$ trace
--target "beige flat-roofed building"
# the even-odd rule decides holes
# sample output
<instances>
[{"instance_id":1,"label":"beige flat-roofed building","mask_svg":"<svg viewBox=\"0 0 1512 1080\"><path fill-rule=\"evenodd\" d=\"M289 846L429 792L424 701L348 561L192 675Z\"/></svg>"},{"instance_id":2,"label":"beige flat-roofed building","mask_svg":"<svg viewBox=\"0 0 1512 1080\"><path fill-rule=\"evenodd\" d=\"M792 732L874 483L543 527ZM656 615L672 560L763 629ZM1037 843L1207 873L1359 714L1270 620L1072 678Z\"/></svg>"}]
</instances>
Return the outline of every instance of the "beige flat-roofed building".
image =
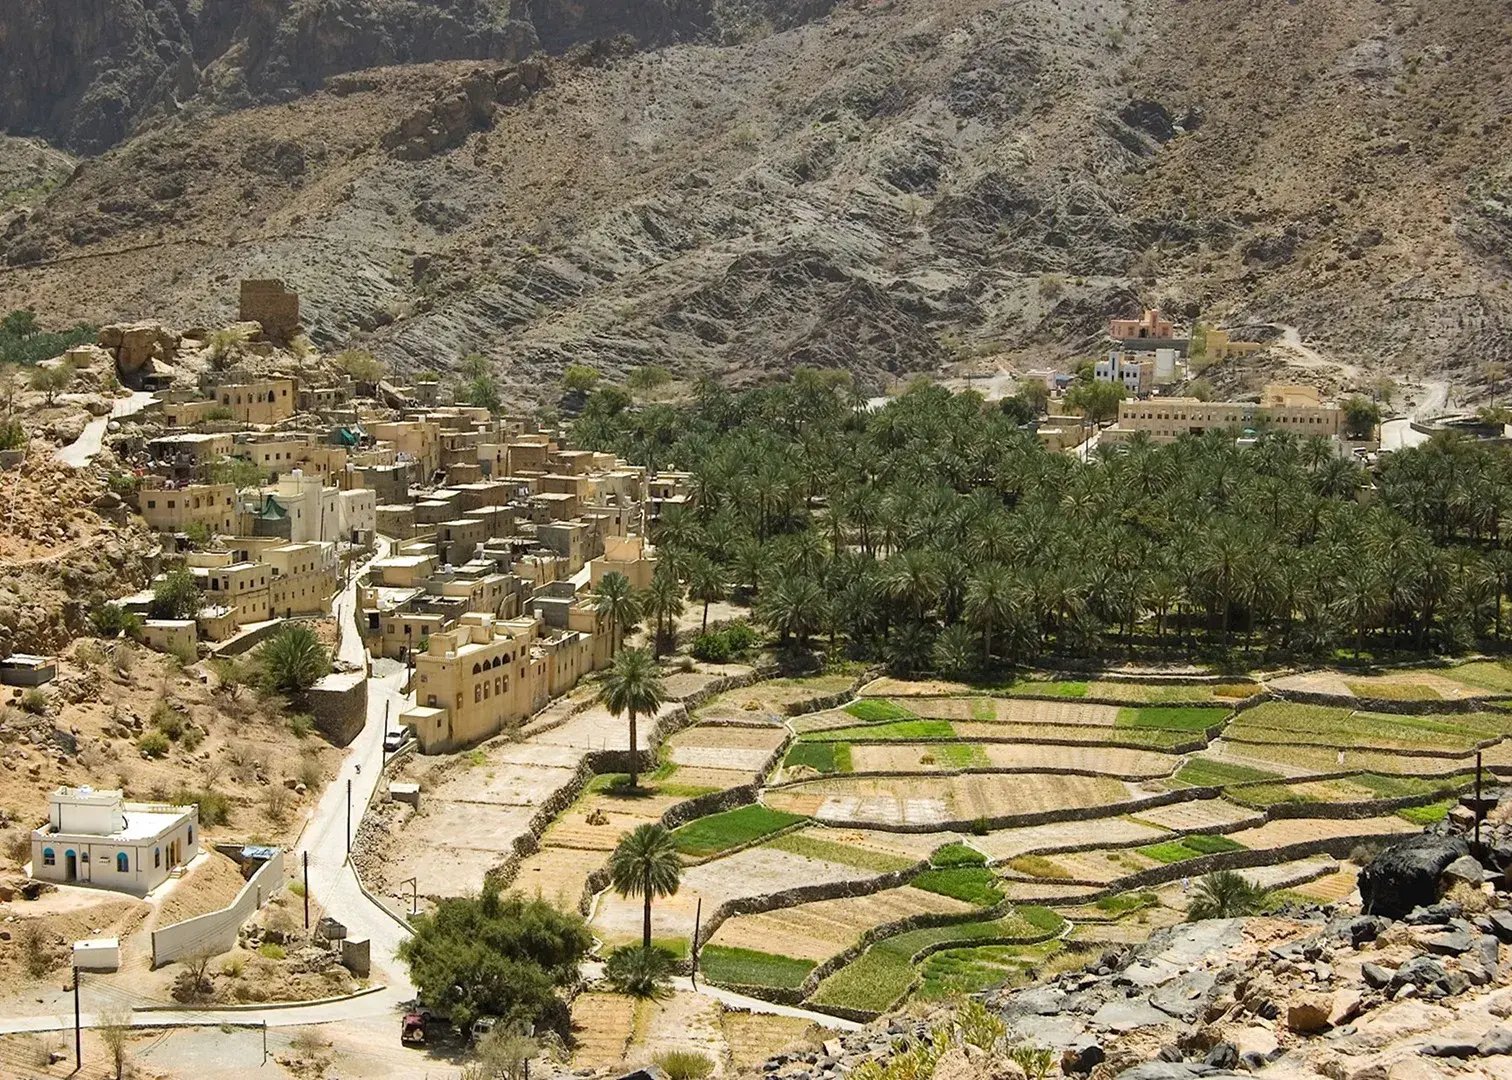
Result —
<instances>
[{"instance_id":1,"label":"beige flat-roofed building","mask_svg":"<svg viewBox=\"0 0 1512 1080\"><path fill-rule=\"evenodd\" d=\"M1303 436L1337 437L1343 432L1343 413L1337 407L1314 404L1275 404L1232 402L1203 402L1193 398L1155 398L1145 400L1120 402L1114 441L1142 431L1158 442L1172 441L1186 434L1200 435L1207 431L1266 427Z\"/></svg>"},{"instance_id":2,"label":"beige flat-roofed building","mask_svg":"<svg viewBox=\"0 0 1512 1080\"><path fill-rule=\"evenodd\" d=\"M291 378L271 378L223 384L215 389L215 402L219 407L229 410L237 422L262 426L276 424L294 415L298 404L297 381Z\"/></svg>"},{"instance_id":3,"label":"beige flat-roofed building","mask_svg":"<svg viewBox=\"0 0 1512 1080\"><path fill-rule=\"evenodd\" d=\"M590 561L590 585L595 588L607 573L618 572L626 576L635 589L644 589L650 585L657 563L654 549L640 536L619 537L609 536L604 538L604 554Z\"/></svg>"},{"instance_id":4,"label":"beige flat-roofed building","mask_svg":"<svg viewBox=\"0 0 1512 1080\"><path fill-rule=\"evenodd\" d=\"M120 790L94 790L86 786L77 788L61 787L49 797L49 822L32 833L32 877L60 883L93 884L143 896L165 880L176 866L186 865L198 852L198 808L194 805L145 804L126 802Z\"/></svg>"},{"instance_id":5,"label":"beige flat-roofed building","mask_svg":"<svg viewBox=\"0 0 1512 1080\"><path fill-rule=\"evenodd\" d=\"M203 526L213 534L231 534L236 532L237 511L234 486L229 484L194 484L177 487L151 486L144 485L138 492L139 511L151 529L165 533L180 533L192 526Z\"/></svg>"}]
</instances>

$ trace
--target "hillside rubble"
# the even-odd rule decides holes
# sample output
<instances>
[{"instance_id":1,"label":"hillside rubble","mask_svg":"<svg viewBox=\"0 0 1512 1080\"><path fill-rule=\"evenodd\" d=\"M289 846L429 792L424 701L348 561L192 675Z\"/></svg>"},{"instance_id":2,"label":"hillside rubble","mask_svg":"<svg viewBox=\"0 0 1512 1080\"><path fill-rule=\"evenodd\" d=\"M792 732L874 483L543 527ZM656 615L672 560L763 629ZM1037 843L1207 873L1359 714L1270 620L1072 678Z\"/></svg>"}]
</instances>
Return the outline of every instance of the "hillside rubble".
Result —
<instances>
[{"instance_id":1,"label":"hillside rubble","mask_svg":"<svg viewBox=\"0 0 1512 1080\"><path fill-rule=\"evenodd\" d=\"M1371 881L1365 914L1332 907L1286 907L1274 915L1193 922L1162 930L1137 947L1110 950L1081 970L1026 989L988 992L979 997L1006 1027L1006 1045L1048 1047L1062 1074L1102 1080L1163 1080L1246 1075L1364 1080L1451 1075L1512 1076L1512 966L1504 946L1512 943L1512 894L1505 874L1512 865L1512 829L1504 809L1483 827L1479 858L1471 857L1465 814L1438 830L1389 847L1361 875ZM768 1060L760 1072L772 1080L832 1080L871 1060L883 1064L931 1037L953 1011L945 1008L923 1018L896 1015L810 1051L791 1051ZM938 1058L936 1080L1016 1080L1025 1074L1010 1057L962 1045ZM1423 887L1426 873L1430 904L1413 906L1396 919L1380 913Z\"/></svg>"}]
</instances>

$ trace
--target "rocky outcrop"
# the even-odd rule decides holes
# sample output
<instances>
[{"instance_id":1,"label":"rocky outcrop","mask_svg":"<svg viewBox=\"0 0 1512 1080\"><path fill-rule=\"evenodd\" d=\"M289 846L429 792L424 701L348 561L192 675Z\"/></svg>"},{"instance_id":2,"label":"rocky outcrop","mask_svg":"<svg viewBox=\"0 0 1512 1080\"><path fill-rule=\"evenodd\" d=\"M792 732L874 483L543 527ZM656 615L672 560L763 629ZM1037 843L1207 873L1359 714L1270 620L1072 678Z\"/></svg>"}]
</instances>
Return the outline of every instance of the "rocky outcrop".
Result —
<instances>
[{"instance_id":1,"label":"rocky outcrop","mask_svg":"<svg viewBox=\"0 0 1512 1080\"><path fill-rule=\"evenodd\" d=\"M1362 870L1358 878L1364 914L1401 918L1415 908L1431 905L1440 900L1440 877L1456 860L1469 854L1469 845L1461 838L1427 834L1391 845Z\"/></svg>"},{"instance_id":2,"label":"rocky outcrop","mask_svg":"<svg viewBox=\"0 0 1512 1080\"><path fill-rule=\"evenodd\" d=\"M145 371L151 371L154 362L167 363L173 359L181 340L179 334L155 321L113 324L100 328L99 344L114 360L120 376L127 382L133 382Z\"/></svg>"},{"instance_id":3,"label":"rocky outcrop","mask_svg":"<svg viewBox=\"0 0 1512 1080\"><path fill-rule=\"evenodd\" d=\"M539 0L531 5L490 0L206 0L190 5L177 0L0 0L0 69L9 75L0 88L0 131L38 134L75 151L94 154L119 142L151 120L196 107L230 108L283 100L315 91L331 76L379 66L459 59L518 60L540 47L562 52L584 42L628 34L643 46L704 38L725 38L776 29L826 13L835 0L663 0Z\"/></svg>"},{"instance_id":4,"label":"rocky outcrop","mask_svg":"<svg viewBox=\"0 0 1512 1080\"><path fill-rule=\"evenodd\" d=\"M416 161L458 146L472 133L491 127L497 106L518 104L548 84L547 67L541 59L530 59L520 64L492 71L479 70L462 77L427 104L414 111L384 137L383 146L398 160Z\"/></svg>"}]
</instances>

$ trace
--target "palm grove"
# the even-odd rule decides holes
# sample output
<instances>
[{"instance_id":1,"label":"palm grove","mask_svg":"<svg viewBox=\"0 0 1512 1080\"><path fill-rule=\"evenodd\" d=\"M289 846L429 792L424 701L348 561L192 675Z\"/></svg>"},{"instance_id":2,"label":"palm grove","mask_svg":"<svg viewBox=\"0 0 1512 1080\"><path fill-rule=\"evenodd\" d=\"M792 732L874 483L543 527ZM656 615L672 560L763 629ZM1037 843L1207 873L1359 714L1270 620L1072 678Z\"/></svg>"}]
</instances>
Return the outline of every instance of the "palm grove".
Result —
<instances>
[{"instance_id":1,"label":"palm grove","mask_svg":"<svg viewBox=\"0 0 1512 1080\"><path fill-rule=\"evenodd\" d=\"M655 527L660 577L627 621L651 614L662 642L682 602L675 580L688 584L695 602L733 590L784 648L845 650L854 658L883 660L901 675L928 668L965 676L1028 661L1142 653L1242 660L1290 655L1320 657L1454 652L1499 641L1512 549L1512 477L1507 450L1446 437L1393 455L1373 475L1327 443L1263 430L1254 445L1242 448L1223 430L1159 446L1137 436L1122 448L1102 448L1088 463L1044 451L1013 410L921 383L875 412L864 410L841 373L802 370L789 382L736 395L705 381L687 405L637 405L613 385L594 390L573 427L574 442L659 468L691 469L691 503L666 509Z\"/></svg>"}]
</instances>

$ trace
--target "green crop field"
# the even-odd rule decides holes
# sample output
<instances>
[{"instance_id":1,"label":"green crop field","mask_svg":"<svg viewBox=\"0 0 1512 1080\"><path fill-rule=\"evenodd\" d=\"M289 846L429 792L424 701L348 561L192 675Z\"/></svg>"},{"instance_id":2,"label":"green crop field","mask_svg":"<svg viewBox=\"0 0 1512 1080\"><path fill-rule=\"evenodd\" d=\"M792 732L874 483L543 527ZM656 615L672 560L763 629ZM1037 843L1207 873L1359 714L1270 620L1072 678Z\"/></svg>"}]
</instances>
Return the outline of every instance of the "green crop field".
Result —
<instances>
[{"instance_id":1,"label":"green crop field","mask_svg":"<svg viewBox=\"0 0 1512 1080\"><path fill-rule=\"evenodd\" d=\"M913 718L916 714L888 699L869 698L852 702L844 706L844 710L866 723L873 723Z\"/></svg>"},{"instance_id":2,"label":"green crop field","mask_svg":"<svg viewBox=\"0 0 1512 1080\"><path fill-rule=\"evenodd\" d=\"M1065 948L1060 941L1051 941L1040 944L1020 946L992 945L943 950L929 955L917 966L921 981L915 995L919 1000L934 1001L977 992L1000 985L1016 986L1028 982L1039 965L1049 956Z\"/></svg>"},{"instance_id":3,"label":"green crop field","mask_svg":"<svg viewBox=\"0 0 1512 1080\"><path fill-rule=\"evenodd\" d=\"M1376 681L1367 683L1361 682L1347 682L1346 686L1356 697L1398 701L1417 701L1442 700L1439 692L1431 686L1419 684Z\"/></svg>"},{"instance_id":4,"label":"green crop field","mask_svg":"<svg viewBox=\"0 0 1512 1080\"><path fill-rule=\"evenodd\" d=\"M963 843L949 843L938 848L930 855L930 862L933 867L942 868L969 866L985 866L988 858L981 852Z\"/></svg>"},{"instance_id":5,"label":"green crop field","mask_svg":"<svg viewBox=\"0 0 1512 1080\"><path fill-rule=\"evenodd\" d=\"M784 767L806 766L822 773L847 773L852 771L849 745L841 742L798 741L791 746L784 760Z\"/></svg>"},{"instance_id":6,"label":"green crop field","mask_svg":"<svg viewBox=\"0 0 1512 1080\"><path fill-rule=\"evenodd\" d=\"M1255 781L1274 780L1280 779L1278 774L1246 766L1217 761L1210 758L1196 757L1187 761L1177 771L1171 782L1176 787L1194 787L1217 786Z\"/></svg>"},{"instance_id":7,"label":"green crop field","mask_svg":"<svg viewBox=\"0 0 1512 1080\"><path fill-rule=\"evenodd\" d=\"M1084 681L1053 680L1025 680L1008 687L1005 694L1010 697L1019 696L1053 697L1077 699L1087 696L1088 683Z\"/></svg>"},{"instance_id":8,"label":"green crop field","mask_svg":"<svg viewBox=\"0 0 1512 1080\"><path fill-rule=\"evenodd\" d=\"M1472 661L1449 669L1442 674L1469 686L1499 694L1512 694L1512 664L1495 661Z\"/></svg>"},{"instance_id":9,"label":"green crop field","mask_svg":"<svg viewBox=\"0 0 1512 1080\"><path fill-rule=\"evenodd\" d=\"M1047 908L1022 906L1003 919L953 924L910 931L887 938L872 945L859 957L822 981L810 1000L820 1003L879 1012L887 1009L907 991L915 972L912 957L929 946L950 942L969 943L1008 939L1026 942L1054 937L1065 925L1060 916Z\"/></svg>"},{"instance_id":10,"label":"green crop field","mask_svg":"<svg viewBox=\"0 0 1512 1080\"><path fill-rule=\"evenodd\" d=\"M1469 750L1479 742L1507 734L1512 717L1492 712L1417 716L1365 712L1281 702L1266 702L1239 715L1228 728L1226 736L1240 741L1300 745L1339 746L1357 748Z\"/></svg>"},{"instance_id":11,"label":"green crop field","mask_svg":"<svg viewBox=\"0 0 1512 1080\"><path fill-rule=\"evenodd\" d=\"M865 726L856 726L807 732L799 737L799 742L847 742L864 740L885 741L910 741L924 739L953 739L957 737L954 729L948 721L935 719L913 719L885 721Z\"/></svg>"},{"instance_id":12,"label":"green crop field","mask_svg":"<svg viewBox=\"0 0 1512 1080\"><path fill-rule=\"evenodd\" d=\"M1405 808L1397 812L1399 816L1412 823L1424 826L1433 825L1443 821L1453 807L1458 804L1456 799L1446 799L1420 806Z\"/></svg>"},{"instance_id":13,"label":"green crop field","mask_svg":"<svg viewBox=\"0 0 1512 1080\"><path fill-rule=\"evenodd\" d=\"M974 743L931 745L928 751L940 765L949 768L980 768L989 766L991 762L982 746Z\"/></svg>"},{"instance_id":14,"label":"green crop field","mask_svg":"<svg viewBox=\"0 0 1512 1080\"><path fill-rule=\"evenodd\" d=\"M672 837L679 851L690 856L699 857L712 854L745 844L804 820L803 816L774 810L755 804L694 820L672 831Z\"/></svg>"},{"instance_id":15,"label":"green crop field","mask_svg":"<svg viewBox=\"0 0 1512 1080\"><path fill-rule=\"evenodd\" d=\"M1138 853L1162 863L1169 864L1227 851L1244 850L1244 845L1222 836L1211 836L1198 834L1138 848Z\"/></svg>"},{"instance_id":16,"label":"green crop field","mask_svg":"<svg viewBox=\"0 0 1512 1080\"><path fill-rule=\"evenodd\" d=\"M1152 891L1135 891L1115 894L1098 899L1094 904L1097 909L1114 917L1118 917L1159 904L1159 897Z\"/></svg>"},{"instance_id":17,"label":"green crop field","mask_svg":"<svg viewBox=\"0 0 1512 1080\"><path fill-rule=\"evenodd\" d=\"M916 876L910 883L916 888L957 899L984 908L991 907L999 902L1003 895L997 884L997 877L984 866L956 866L947 868L932 868Z\"/></svg>"},{"instance_id":18,"label":"green crop field","mask_svg":"<svg viewBox=\"0 0 1512 1080\"><path fill-rule=\"evenodd\" d=\"M905 869L916 864L908 858L858 845L842 843L820 837L807 830L800 830L774 838L763 846L810 858L831 862L883 874Z\"/></svg>"},{"instance_id":19,"label":"green crop field","mask_svg":"<svg viewBox=\"0 0 1512 1080\"><path fill-rule=\"evenodd\" d=\"M812 961L740 948L711 945L704 946L699 955L699 967L707 979L713 982L737 985L788 988L798 988L816 965Z\"/></svg>"}]
</instances>

